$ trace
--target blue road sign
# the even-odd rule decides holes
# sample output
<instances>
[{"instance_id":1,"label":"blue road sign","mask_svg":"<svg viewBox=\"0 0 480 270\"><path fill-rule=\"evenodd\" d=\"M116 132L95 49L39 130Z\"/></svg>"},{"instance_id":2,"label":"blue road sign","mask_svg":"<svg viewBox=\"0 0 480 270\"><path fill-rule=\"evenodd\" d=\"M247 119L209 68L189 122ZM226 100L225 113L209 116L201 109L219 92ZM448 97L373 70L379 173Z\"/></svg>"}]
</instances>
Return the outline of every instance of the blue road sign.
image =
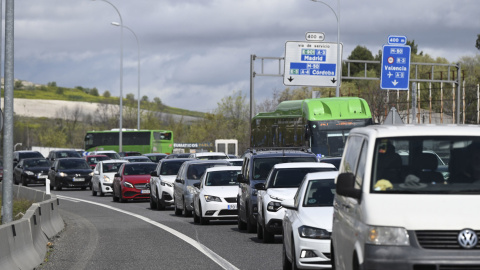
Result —
<instances>
[{"instance_id":1,"label":"blue road sign","mask_svg":"<svg viewBox=\"0 0 480 270\"><path fill-rule=\"evenodd\" d=\"M408 90L409 84L409 71L411 54L411 50L410 46L402 45L383 45L383 51L381 67L381 81L380 85L381 89Z\"/></svg>"},{"instance_id":2,"label":"blue road sign","mask_svg":"<svg viewBox=\"0 0 480 270\"><path fill-rule=\"evenodd\" d=\"M390 35L388 38L388 43L389 45L398 44L405 45L407 41L407 40L406 36L400 36Z\"/></svg>"}]
</instances>

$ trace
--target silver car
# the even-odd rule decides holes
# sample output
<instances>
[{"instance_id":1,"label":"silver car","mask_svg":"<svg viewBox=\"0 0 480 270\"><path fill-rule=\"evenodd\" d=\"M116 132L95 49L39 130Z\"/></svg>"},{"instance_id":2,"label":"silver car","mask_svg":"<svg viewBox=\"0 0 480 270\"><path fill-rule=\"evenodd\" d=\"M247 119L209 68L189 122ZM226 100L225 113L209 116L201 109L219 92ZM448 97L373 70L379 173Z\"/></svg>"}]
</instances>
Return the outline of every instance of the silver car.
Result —
<instances>
[{"instance_id":1,"label":"silver car","mask_svg":"<svg viewBox=\"0 0 480 270\"><path fill-rule=\"evenodd\" d=\"M174 187L174 203L175 215L180 215L182 214L187 217L192 216L193 204L193 195L195 191L193 184L200 182L200 179L208 167L209 168L219 166L232 166L227 160L193 160L191 161L187 161L183 164L179 171L175 180Z\"/></svg>"}]
</instances>

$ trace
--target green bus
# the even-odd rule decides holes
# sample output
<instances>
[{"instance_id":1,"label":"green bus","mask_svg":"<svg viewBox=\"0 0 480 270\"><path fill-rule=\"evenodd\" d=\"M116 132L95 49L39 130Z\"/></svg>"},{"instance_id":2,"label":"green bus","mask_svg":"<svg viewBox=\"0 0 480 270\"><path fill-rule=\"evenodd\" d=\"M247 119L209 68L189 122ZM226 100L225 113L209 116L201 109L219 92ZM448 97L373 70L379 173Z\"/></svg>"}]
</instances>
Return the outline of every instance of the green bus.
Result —
<instances>
[{"instance_id":1,"label":"green bus","mask_svg":"<svg viewBox=\"0 0 480 270\"><path fill-rule=\"evenodd\" d=\"M139 152L143 154L150 153L160 153L171 154L173 151L173 132L168 130L130 130L122 130L122 149L124 152L131 151ZM85 151L89 152L107 150L112 150L119 152L119 129L112 129L114 130L94 131L88 131L85 136L84 143L85 141Z\"/></svg>"},{"instance_id":2,"label":"green bus","mask_svg":"<svg viewBox=\"0 0 480 270\"><path fill-rule=\"evenodd\" d=\"M258 148L266 148L305 147L309 148L320 157L341 157L349 130L355 127L361 127L373 124L370 108L365 100L357 97L337 97L335 98L323 98L288 101L281 102L277 107L275 111L267 113L259 113L253 117L251 124L251 147Z\"/></svg>"}]
</instances>

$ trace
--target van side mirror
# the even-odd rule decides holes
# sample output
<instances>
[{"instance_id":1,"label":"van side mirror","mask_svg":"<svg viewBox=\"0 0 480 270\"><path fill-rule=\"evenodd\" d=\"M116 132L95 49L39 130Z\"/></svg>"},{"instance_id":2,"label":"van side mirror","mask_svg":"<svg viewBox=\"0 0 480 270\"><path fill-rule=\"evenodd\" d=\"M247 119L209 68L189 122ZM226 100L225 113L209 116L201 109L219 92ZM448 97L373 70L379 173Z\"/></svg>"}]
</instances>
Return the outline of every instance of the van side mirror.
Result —
<instances>
[{"instance_id":1,"label":"van side mirror","mask_svg":"<svg viewBox=\"0 0 480 270\"><path fill-rule=\"evenodd\" d=\"M258 183L254 185L255 189L260 190L265 190L266 188L265 189L265 184L263 183Z\"/></svg>"},{"instance_id":2,"label":"van side mirror","mask_svg":"<svg viewBox=\"0 0 480 270\"><path fill-rule=\"evenodd\" d=\"M340 173L337 178L336 189L336 193L339 195L354 198L358 200L362 199L361 198L362 191L354 188L355 182L355 176L351 173Z\"/></svg>"},{"instance_id":3,"label":"van side mirror","mask_svg":"<svg viewBox=\"0 0 480 270\"><path fill-rule=\"evenodd\" d=\"M240 183L246 183L245 178L244 180L243 174L238 174L237 177L237 182Z\"/></svg>"}]
</instances>

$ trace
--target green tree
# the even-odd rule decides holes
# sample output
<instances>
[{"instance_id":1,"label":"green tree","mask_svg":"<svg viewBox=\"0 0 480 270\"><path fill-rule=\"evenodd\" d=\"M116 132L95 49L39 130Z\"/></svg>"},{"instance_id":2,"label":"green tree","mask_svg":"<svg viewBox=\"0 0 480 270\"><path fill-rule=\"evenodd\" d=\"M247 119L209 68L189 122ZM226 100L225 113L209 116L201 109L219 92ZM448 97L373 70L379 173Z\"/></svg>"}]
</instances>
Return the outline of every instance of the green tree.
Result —
<instances>
[{"instance_id":1,"label":"green tree","mask_svg":"<svg viewBox=\"0 0 480 270\"><path fill-rule=\"evenodd\" d=\"M22 81L20 80L15 80L14 85L14 89L20 89L24 87L22 86L24 86Z\"/></svg>"},{"instance_id":2,"label":"green tree","mask_svg":"<svg viewBox=\"0 0 480 270\"><path fill-rule=\"evenodd\" d=\"M90 90L90 94L93 96L99 96L99 93L97 88L94 88Z\"/></svg>"},{"instance_id":3,"label":"green tree","mask_svg":"<svg viewBox=\"0 0 480 270\"><path fill-rule=\"evenodd\" d=\"M348 60L365 60L370 61L374 60L374 56L372 55L371 51L366 48L366 47L358 45L352 52L348 58ZM351 63L350 66L350 75L355 75L359 73L360 72L364 72L365 65L362 63ZM346 75L348 73L348 69L344 68L343 73L344 74Z\"/></svg>"},{"instance_id":4,"label":"green tree","mask_svg":"<svg viewBox=\"0 0 480 270\"><path fill-rule=\"evenodd\" d=\"M476 36L478 37L477 38L475 47L479 50L480 50L480 34Z\"/></svg>"},{"instance_id":5,"label":"green tree","mask_svg":"<svg viewBox=\"0 0 480 270\"><path fill-rule=\"evenodd\" d=\"M107 90L103 93L103 97L108 98L112 97L111 96L111 93Z\"/></svg>"}]
</instances>

